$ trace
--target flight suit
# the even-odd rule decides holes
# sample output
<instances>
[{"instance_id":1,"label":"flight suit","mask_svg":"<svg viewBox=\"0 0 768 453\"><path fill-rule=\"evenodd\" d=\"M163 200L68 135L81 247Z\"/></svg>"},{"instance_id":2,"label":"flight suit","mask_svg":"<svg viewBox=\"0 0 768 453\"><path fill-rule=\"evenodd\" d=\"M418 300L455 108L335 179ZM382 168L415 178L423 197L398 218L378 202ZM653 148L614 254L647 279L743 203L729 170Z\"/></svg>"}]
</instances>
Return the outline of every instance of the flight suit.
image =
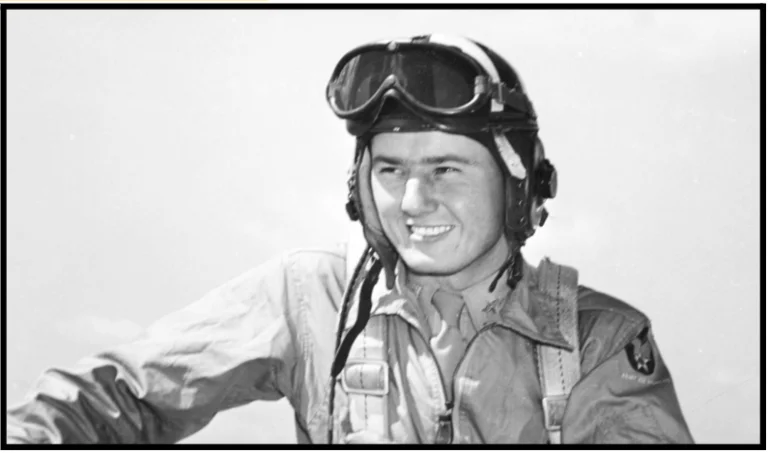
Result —
<instances>
[{"instance_id":1,"label":"flight suit","mask_svg":"<svg viewBox=\"0 0 768 453\"><path fill-rule=\"evenodd\" d=\"M347 280L344 245L328 250L302 250L289 252L243 274L190 305L155 322L138 340L83 360L70 369L50 369L38 381L28 401L8 411L8 443L173 443L203 428L219 411L256 401L287 398L294 410L297 438L300 443L323 443L327 442L330 368L333 359L339 306ZM692 439L679 405L670 375L655 344L647 317L619 300L585 287L578 287L578 314L582 377L572 390L563 418L562 443L689 443ZM470 342L452 381L455 394L451 419L454 443L543 443L547 442L534 347L541 343L566 346L553 318L540 310L528 291L530 272L525 272L522 282L497 307L495 313ZM421 323L417 319L412 298L378 288L370 325L387 318L387 440L400 443L434 443L446 402L441 376ZM352 429L349 420L349 395L337 386L333 425L335 442L343 442Z\"/></svg>"}]
</instances>

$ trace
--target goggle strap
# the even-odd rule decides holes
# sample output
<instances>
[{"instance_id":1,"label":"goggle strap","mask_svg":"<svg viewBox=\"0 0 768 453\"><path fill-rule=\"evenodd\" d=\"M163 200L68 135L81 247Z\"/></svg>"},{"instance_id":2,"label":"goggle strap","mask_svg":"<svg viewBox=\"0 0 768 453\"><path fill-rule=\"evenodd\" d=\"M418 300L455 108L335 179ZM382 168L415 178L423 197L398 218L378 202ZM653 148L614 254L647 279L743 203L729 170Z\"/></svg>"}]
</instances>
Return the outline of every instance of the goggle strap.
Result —
<instances>
[{"instance_id":1,"label":"goggle strap","mask_svg":"<svg viewBox=\"0 0 768 453\"><path fill-rule=\"evenodd\" d=\"M533 109L533 107L526 95L514 89L507 88L504 82L496 85L494 90L492 92L493 97L499 102L510 107L514 110L523 113L529 114L532 118L536 118L536 115Z\"/></svg>"},{"instance_id":2,"label":"goggle strap","mask_svg":"<svg viewBox=\"0 0 768 453\"><path fill-rule=\"evenodd\" d=\"M493 130L493 136L496 147L504 163L512 176L520 180L525 180L527 176L527 172L520 157L502 132L498 130Z\"/></svg>"}]
</instances>

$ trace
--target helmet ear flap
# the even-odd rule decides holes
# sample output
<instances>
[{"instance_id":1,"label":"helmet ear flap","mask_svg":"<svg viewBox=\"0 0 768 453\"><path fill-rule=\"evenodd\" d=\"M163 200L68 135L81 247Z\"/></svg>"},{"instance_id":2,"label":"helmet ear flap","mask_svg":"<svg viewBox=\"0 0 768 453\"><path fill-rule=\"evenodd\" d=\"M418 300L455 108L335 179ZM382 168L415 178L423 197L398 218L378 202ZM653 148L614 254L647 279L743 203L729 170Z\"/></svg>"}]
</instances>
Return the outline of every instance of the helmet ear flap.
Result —
<instances>
[{"instance_id":1,"label":"helmet ear flap","mask_svg":"<svg viewBox=\"0 0 768 453\"><path fill-rule=\"evenodd\" d=\"M352 222L360 220L361 216L360 214L362 210L357 186L358 182L358 173L362 157L362 153L365 148L365 144L363 140L357 138L354 160L352 165L348 172L348 178L347 183L348 191L347 200L345 207L347 214Z\"/></svg>"},{"instance_id":2,"label":"helmet ear flap","mask_svg":"<svg viewBox=\"0 0 768 453\"><path fill-rule=\"evenodd\" d=\"M383 266L386 279L386 286L390 289L394 287L394 274L398 256L396 251L385 235L376 210L370 186L370 170L371 164L370 153L366 152L370 140L360 136L357 140L355 161L349 175L348 184L349 191L347 205L347 212L351 220L361 222L365 239L377 254Z\"/></svg>"},{"instance_id":3,"label":"helmet ear flap","mask_svg":"<svg viewBox=\"0 0 768 453\"><path fill-rule=\"evenodd\" d=\"M505 184L505 198L506 202L505 213L505 233L508 239L515 239L522 242L528 237L525 233L528 228L529 215L527 215L526 200L526 188L525 190L526 181L507 176Z\"/></svg>"},{"instance_id":4,"label":"helmet ear flap","mask_svg":"<svg viewBox=\"0 0 768 453\"><path fill-rule=\"evenodd\" d=\"M352 198L351 193L348 197L348 200L345 205L346 212L351 221L359 221L359 212Z\"/></svg>"},{"instance_id":5,"label":"helmet ear flap","mask_svg":"<svg viewBox=\"0 0 768 453\"><path fill-rule=\"evenodd\" d=\"M545 158L544 147L537 134L527 145L519 139L511 140L513 147L529 147L527 153L521 150L518 154L522 155L528 171L525 180L507 176L506 191L506 227L505 232L508 238L514 238L523 244L527 238L533 235L536 229L544 224L549 214L543 206L546 199L555 197L557 190L557 175L556 170L549 160Z\"/></svg>"}]
</instances>

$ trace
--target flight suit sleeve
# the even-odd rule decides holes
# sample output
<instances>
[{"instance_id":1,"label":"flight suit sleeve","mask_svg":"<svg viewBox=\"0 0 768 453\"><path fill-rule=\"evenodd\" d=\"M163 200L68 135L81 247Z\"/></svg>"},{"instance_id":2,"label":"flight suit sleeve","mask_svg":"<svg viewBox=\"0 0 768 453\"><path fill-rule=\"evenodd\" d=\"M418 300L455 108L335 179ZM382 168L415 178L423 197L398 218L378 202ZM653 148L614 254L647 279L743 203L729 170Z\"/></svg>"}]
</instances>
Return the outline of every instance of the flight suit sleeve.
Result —
<instances>
[{"instance_id":1,"label":"flight suit sleeve","mask_svg":"<svg viewBox=\"0 0 768 453\"><path fill-rule=\"evenodd\" d=\"M282 256L256 268L211 292L195 303L156 322L138 340L81 361L71 369L52 369L43 374L24 403L7 411L7 443L173 443L201 429L220 411L256 400L276 400L290 393L292 376L296 361L293 300L288 295L288 280Z\"/></svg>"},{"instance_id":2,"label":"flight suit sleeve","mask_svg":"<svg viewBox=\"0 0 768 453\"><path fill-rule=\"evenodd\" d=\"M663 360L653 336L649 322L643 315L629 316L616 311L605 311L588 323L588 335L582 339L582 378L573 388L563 418L562 439L565 444L585 443L598 444L692 443L693 440L682 413L670 373Z\"/></svg>"}]
</instances>

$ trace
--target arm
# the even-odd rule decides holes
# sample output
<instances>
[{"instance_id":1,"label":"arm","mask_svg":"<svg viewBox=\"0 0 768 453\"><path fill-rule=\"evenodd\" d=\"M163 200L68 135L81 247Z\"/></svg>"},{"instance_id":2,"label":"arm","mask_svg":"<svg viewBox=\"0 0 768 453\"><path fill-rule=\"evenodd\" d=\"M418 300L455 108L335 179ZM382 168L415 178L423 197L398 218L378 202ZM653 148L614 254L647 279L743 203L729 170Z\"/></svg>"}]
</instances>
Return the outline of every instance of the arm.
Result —
<instances>
[{"instance_id":1,"label":"arm","mask_svg":"<svg viewBox=\"0 0 768 453\"><path fill-rule=\"evenodd\" d=\"M8 411L8 443L173 443L201 429L220 411L256 400L276 400L290 393L292 372L296 361L293 317L296 310L287 296L287 278L282 259L275 259L216 289L197 302L156 322L141 339L80 362L74 368L49 370L39 380L26 402Z\"/></svg>"},{"instance_id":2,"label":"arm","mask_svg":"<svg viewBox=\"0 0 768 453\"><path fill-rule=\"evenodd\" d=\"M645 316L620 301L610 298L610 308L605 310L605 299L597 304L601 309L580 313L582 356L582 378L572 390L563 420L563 443L692 443L693 440L682 413L670 373L664 362L653 337L649 322Z\"/></svg>"}]
</instances>

